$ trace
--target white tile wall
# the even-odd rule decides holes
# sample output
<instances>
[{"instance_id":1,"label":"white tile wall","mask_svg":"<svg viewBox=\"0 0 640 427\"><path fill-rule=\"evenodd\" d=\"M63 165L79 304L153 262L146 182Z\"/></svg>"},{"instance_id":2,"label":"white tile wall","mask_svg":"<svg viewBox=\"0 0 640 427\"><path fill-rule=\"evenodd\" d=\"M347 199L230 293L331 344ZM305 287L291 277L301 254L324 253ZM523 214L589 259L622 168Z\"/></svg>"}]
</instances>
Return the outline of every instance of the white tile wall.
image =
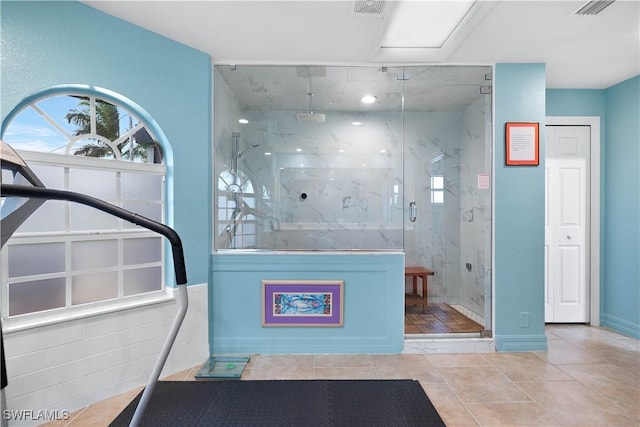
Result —
<instances>
[{"instance_id":1,"label":"white tile wall","mask_svg":"<svg viewBox=\"0 0 640 427\"><path fill-rule=\"evenodd\" d=\"M177 305L171 301L34 328L6 333L4 337L9 383L6 389L7 405L9 410L48 410L71 411L145 384L176 313ZM202 363L209 358L207 284L188 286L189 307L186 317L167 360L162 376L169 375ZM31 425L21 421L18 425Z\"/></svg>"}]
</instances>

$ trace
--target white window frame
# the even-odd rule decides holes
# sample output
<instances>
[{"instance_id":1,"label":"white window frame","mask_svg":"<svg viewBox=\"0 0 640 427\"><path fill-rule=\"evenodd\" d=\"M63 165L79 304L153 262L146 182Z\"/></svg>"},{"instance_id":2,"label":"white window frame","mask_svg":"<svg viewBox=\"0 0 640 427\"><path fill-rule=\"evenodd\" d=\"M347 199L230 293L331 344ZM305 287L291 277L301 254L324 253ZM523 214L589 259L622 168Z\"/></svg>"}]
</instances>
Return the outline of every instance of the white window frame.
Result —
<instances>
[{"instance_id":1,"label":"white window frame","mask_svg":"<svg viewBox=\"0 0 640 427\"><path fill-rule=\"evenodd\" d=\"M100 231L96 230L70 231L69 218L67 214L65 231L47 232L18 232L11 237L0 254L2 289L2 300L3 326L12 330L80 317L162 301L172 298L167 292L165 274L165 242L161 247L161 261L143 264L125 265L120 257L118 265L97 270L101 272L108 271L116 271L119 278L117 298L101 301L72 305L71 300L71 285L73 274L70 264L70 250L71 242L86 241L117 240L120 254L124 240L150 237L163 238L156 233L145 229L126 229L122 227L124 220L119 220L118 230ZM10 280L8 276L8 248L17 244L59 242L65 244L66 258L66 267L64 272L29 276L25 278ZM66 303L64 307L35 312L9 316L9 284L56 277L66 277ZM53 165L66 168L117 171L118 177L121 172L149 173L162 176L163 180L167 169L161 164L151 164L73 156L69 156L25 151L17 152L28 164ZM162 282L160 290L123 297L122 278L124 271L136 268L155 267L161 267ZM161 211L164 219L165 189L163 185L161 197Z\"/></svg>"},{"instance_id":2,"label":"white window frame","mask_svg":"<svg viewBox=\"0 0 640 427\"><path fill-rule=\"evenodd\" d=\"M173 290L166 286L166 242L159 234L141 227L130 228L122 226L126 221L118 219L118 226L112 230L92 230L70 231L69 207L67 209L65 230L50 232L16 232L7 243L0 254L0 279L2 284L0 292L0 307L2 311L3 331L9 332L122 310L140 306L165 302L173 299ZM20 109L32 108L64 136L68 139L67 155L21 150L17 150L19 155L29 164L53 165L65 168L65 175L70 169L100 169L115 172L117 181L121 180L121 174L126 172L161 175L163 183L159 202L162 222L165 222L166 210L166 191L167 168L164 163L158 164L127 160L122 160L116 145L146 125L136 117L137 113L125 102L111 101L107 96L106 101L126 110L139 123L119 137L117 141L109 141L97 136L112 148L115 159L108 159L70 155L70 150L79 139L95 137L95 117L92 117L91 133L87 133L73 137L58 125L36 105L39 102L49 97L78 94L71 88L69 91L59 91L33 100ZM9 279L8 264L8 248L19 244L57 242L65 244L65 271L60 273L52 273ZM65 277L65 306L46 310L9 316L9 284L50 278ZM72 242L116 240L119 254L117 266L75 272L71 269L70 250ZM93 273L116 272L118 277L118 296L112 299L72 305L71 285L74 273ZM124 240L150 237L161 239L160 261L135 264L125 264L122 255ZM125 271L138 269L148 267L159 267L161 280L159 289L134 295L124 296L122 279ZM96 99L106 100L100 93L84 94L89 99L92 116L95 113ZM116 204L123 201L122 195L118 189ZM142 201L154 204L154 199ZM70 183L65 176L65 187ZM120 189L119 181L116 188ZM64 202L70 205L74 202Z\"/></svg>"}]
</instances>

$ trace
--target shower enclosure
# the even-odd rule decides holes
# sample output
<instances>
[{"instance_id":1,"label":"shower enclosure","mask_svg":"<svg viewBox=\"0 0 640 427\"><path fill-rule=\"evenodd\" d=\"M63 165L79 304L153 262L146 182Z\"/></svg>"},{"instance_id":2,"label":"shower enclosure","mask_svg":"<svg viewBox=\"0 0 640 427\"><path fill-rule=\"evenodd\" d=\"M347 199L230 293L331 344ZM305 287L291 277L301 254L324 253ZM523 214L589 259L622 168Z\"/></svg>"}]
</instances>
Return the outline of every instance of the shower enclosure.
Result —
<instances>
[{"instance_id":1,"label":"shower enclosure","mask_svg":"<svg viewBox=\"0 0 640 427\"><path fill-rule=\"evenodd\" d=\"M339 67L303 66L216 66L214 73L214 180L214 246L217 251L334 251L338 253L356 250L405 252L405 264L425 266L436 273L429 280L429 302L447 302L490 330L491 320L491 66Z\"/></svg>"}]
</instances>

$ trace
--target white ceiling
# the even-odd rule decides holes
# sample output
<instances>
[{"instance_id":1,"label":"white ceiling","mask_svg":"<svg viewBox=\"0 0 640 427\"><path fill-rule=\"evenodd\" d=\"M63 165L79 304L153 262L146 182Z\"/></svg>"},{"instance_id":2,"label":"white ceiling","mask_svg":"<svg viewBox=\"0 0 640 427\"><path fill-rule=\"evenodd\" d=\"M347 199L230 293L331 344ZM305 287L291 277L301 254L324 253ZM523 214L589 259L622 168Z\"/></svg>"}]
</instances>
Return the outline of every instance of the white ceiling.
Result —
<instances>
[{"instance_id":1,"label":"white ceiling","mask_svg":"<svg viewBox=\"0 0 640 427\"><path fill-rule=\"evenodd\" d=\"M619 0L596 16L576 16L572 14L587 1L548 0L544 1L525 1L513 0L493 1L479 0L463 24L441 49L380 50L379 42L395 2L386 0L382 14L371 16L353 13L354 1L274 1L270 0L202 1L89 1L83 3L209 54L216 64L280 64L367 65L386 66L435 63L487 65L499 62L545 62L548 88L600 89L608 87L640 73L640 0Z\"/></svg>"}]
</instances>

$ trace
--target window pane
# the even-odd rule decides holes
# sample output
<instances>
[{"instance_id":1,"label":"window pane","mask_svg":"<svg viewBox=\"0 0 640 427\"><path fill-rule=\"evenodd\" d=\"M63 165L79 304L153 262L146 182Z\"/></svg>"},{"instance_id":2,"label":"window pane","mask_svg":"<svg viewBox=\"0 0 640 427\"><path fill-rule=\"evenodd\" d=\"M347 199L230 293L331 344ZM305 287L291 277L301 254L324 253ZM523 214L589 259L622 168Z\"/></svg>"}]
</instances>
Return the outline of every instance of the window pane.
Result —
<instances>
[{"instance_id":1,"label":"window pane","mask_svg":"<svg viewBox=\"0 0 640 427\"><path fill-rule=\"evenodd\" d=\"M71 264L73 270L82 270L116 266L118 266L118 246L116 240L106 240L104 241L86 241L72 242L71 247Z\"/></svg>"},{"instance_id":2,"label":"window pane","mask_svg":"<svg viewBox=\"0 0 640 427\"><path fill-rule=\"evenodd\" d=\"M118 218L112 216L90 207L77 204L69 204L70 216L70 226L72 231L89 230L116 230L118 226Z\"/></svg>"},{"instance_id":3,"label":"window pane","mask_svg":"<svg viewBox=\"0 0 640 427\"><path fill-rule=\"evenodd\" d=\"M243 246L246 247L250 248L255 247L256 243L255 235L244 235L243 238Z\"/></svg>"},{"instance_id":4,"label":"window pane","mask_svg":"<svg viewBox=\"0 0 640 427\"><path fill-rule=\"evenodd\" d=\"M119 127L120 135L123 135L139 123L136 117L131 114L125 109L120 107L118 110L119 120Z\"/></svg>"},{"instance_id":5,"label":"window pane","mask_svg":"<svg viewBox=\"0 0 640 427\"><path fill-rule=\"evenodd\" d=\"M63 272L65 271L65 243L41 243L39 244L33 244L13 245L8 247L9 277L16 277L40 274Z\"/></svg>"},{"instance_id":6,"label":"window pane","mask_svg":"<svg viewBox=\"0 0 640 427\"><path fill-rule=\"evenodd\" d=\"M103 200L110 201L117 200L117 177L116 172L99 170L83 169L69 169L69 190L89 195Z\"/></svg>"},{"instance_id":7,"label":"window pane","mask_svg":"<svg viewBox=\"0 0 640 427\"><path fill-rule=\"evenodd\" d=\"M74 276L72 280L72 304L74 305L105 300L118 297L118 283L117 272L108 272L104 273L83 275Z\"/></svg>"},{"instance_id":8,"label":"window pane","mask_svg":"<svg viewBox=\"0 0 640 427\"><path fill-rule=\"evenodd\" d=\"M146 268L124 271L124 296L132 295L159 290L161 289L162 281L161 267L152 267L150 268Z\"/></svg>"},{"instance_id":9,"label":"window pane","mask_svg":"<svg viewBox=\"0 0 640 427\"><path fill-rule=\"evenodd\" d=\"M95 108L96 106L96 133L101 136L102 136L111 141L117 140L120 135L120 124L118 107L104 100L96 99ZM101 157L100 155L95 157Z\"/></svg>"},{"instance_id":10,"label":"window pane","mask_svg":"<svg viewBox=\"0 0 640 427\"><path fill-rule=\"evenodd\" d=\"M66 202L49 200L43 204L18 228L17 233L26 232L43 232L64 231L66 227L65 224L65 206Z\"/></svg>"},{"instance_id":11,"label":"window pane","mask_svg":"<svg viewBox=\"0 0 640 427\"><path fill-rule=\"evenodd\" d=\"M432 189L444 189L444 180L443 176L432 176Z\"/></svg>"},{"instance_id":12,"label":"window pane","mask_svg":"<svg viewBox=\"0 0 640 427\"><path fill-rule=\"evenodd\" d=\"M105 142L104 141L94 137L88 137L74 143L70 151L70 155L101 158L112 159L117 158L110 145Z\"/></svg>"},{"instance_id":13,"label":"window pane","mask_svg":"<svg viewBox=\"0 0 640 427\"><path fill-rule=\"evenodd\" d=\"M152 238L130 239L124 240L124 264L129 265L156 262L161 262L161 251L162 239L158 237L159 238Z\"/></svg>"},{"instance_id":14,"label":"window pane","mask_svg":"<svg viewBox=\"0 0 640 427\"><path fill-rule=\"evenodd\" d=\"M121 173L122 187L122 199L129 199L154 200L160 200L162 196L162 188L163 184L162 180L162 176L158 175L131 173Z\"/></svg>"},{"instance_id":15,"label":"window pane","mask_svg":"<svg viewBox=\"0 0 640 427\"><path fill-rule=\"evenodd\" d=\"M65 307L65 286L66 278L57 278L20 283L9 284L9 315L12 316L51 309Z\"/></svg>"},{"instance_id":16,"label":"window pane","mask_svg":"<svg viewBox=\"0 0 640 427\"><path fill-rule=\"evenodd\" d=\"M444 192L442 191L432 191L431 194L431 202L434 204L443 204L444 202Z\"/></svg>"},{"instance_id":17,"label":"window pane","mask_svg":"<svg viewBox=\"0 0 640 427\"><path fill-rule=\"evenodd\" d=\"M48 165L37 164L33 164L33 162L29 162L29 166L36 175L42 182L47 188L60 189L64 189L64 167Z\"/></svg>"},{"instance_id":18,"label":"window pane","mask_svg":"<svg viewBox=\"0 0 640 427\"><path fill-rule=\"evenodd\" d=\"M3 140L17 150L26 150L38 152L63 152L68 140L61 134L37 112L33 108L29 107L18 114L9 124L3 135Z\"/></svg>"},{"instance_id":19,"label":"window pane","mask_svg":"<svg viewBox=\"0 0 640 427\"><path fill-rule=\"evenodd\" d=\"M78 124L81 122L86 123L88 120L88 105L86 97L82 97L65 95L46 98L37 102L37 106L67 132L70 136L79 128Z\"/></svg>"}]
</instances>

